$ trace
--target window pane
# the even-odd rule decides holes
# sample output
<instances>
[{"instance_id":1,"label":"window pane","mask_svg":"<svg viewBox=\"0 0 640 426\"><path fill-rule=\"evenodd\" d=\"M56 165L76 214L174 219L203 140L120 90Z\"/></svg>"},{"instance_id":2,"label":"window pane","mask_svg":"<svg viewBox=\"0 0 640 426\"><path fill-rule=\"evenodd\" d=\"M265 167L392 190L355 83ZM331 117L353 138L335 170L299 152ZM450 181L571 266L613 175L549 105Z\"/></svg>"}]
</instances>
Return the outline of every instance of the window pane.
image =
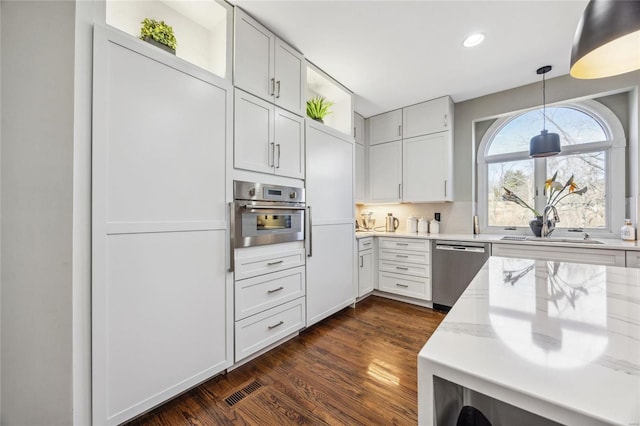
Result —
<instances>
[{"instance_id":1,"label":"window pane","mask_svg":"<svg viewBox=\"0 0 640 426\"><path fill-rule=\"evenodd\" d=\"M605 171L605 151L588 153L551 157L547 163L547 174L549 178L558 170L557 181L564 185L573 173L578 190L585 186L589 189L582 196L573 194L561 199L556 206L561 221L556 224L556 228L606 228L606 207L605 190L606 186ZM559 196L561 197L568 192L568 188Z\"/></svg>"},{"instance_id":2,"label":"window pane","mask_svg":"<svg viewBox=\"0 0 640 426\"><path fill-rule=\"evenodd\" d=\"M531 211L512 202L502 201L503 186L516 194L529 205L533 207L534 195L534 183L533 160L527 160L488 164L488 226L527 226L534 215Z\"/></svg>"},{"instance_id":3,"label":"window pane","mask_svg":"<svg viewBox=\"0 0 640 426\"><path fill-rule=\"evenodd\" d=\"M562 146L605 141L607 137L605 131L596 120L584 112L569 107L548 107L546 111L546 129L550 132L559 133ZM487 155L492 155L528 151L530 139L540 133L543 128L543 109L537 109L518 116L511 120L496 134L491 143Z\"/></svg>"}]
</instances>

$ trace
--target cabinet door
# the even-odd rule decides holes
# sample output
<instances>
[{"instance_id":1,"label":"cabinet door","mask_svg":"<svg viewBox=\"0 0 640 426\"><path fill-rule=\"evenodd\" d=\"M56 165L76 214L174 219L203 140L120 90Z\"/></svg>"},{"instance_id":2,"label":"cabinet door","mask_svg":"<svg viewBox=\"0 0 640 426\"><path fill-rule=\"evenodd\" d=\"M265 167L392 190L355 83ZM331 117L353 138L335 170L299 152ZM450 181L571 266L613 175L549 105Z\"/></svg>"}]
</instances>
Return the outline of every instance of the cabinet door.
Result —
<instances>
[{"instance_id":1,"label":"cabinet door","mask_svg":"<svg viewBox=\"0 0 640 426\"><path fill-rule=\"evenodd\" d=\"M366 178L365 167L365 146L357 144L355 146L355 202L365 202L366 198L365 189Z\"/></svg>"},{"instance_id":2,"label":"cabinet door","mask_svg":"<svg viewBox=\"0 0 640 426\"><path fill-rule=\"evenodd\" d=\"M356 113L354 115L354 134L355 142L360 145L365 145L365 134L364 136L365 121L363 117Z\"/></svg>"},{"instance_id":3,"label":"cabinet door","mask_svg":"<svg viewBox=\"0 0 640 426\"><path fill-rule=\"evenodd\" d=\"M303 98L306 82L306 66L303 55L296 51L281 40L276 37L275 46L275 104L302 117L306 115L306 102Z\"/></svg>"},{"instance_id":4,"label":"cabinet door","mask_svg":"<svg viewBox=\"0 0 640 426\"><path fill-rule=\"evenodd\" d=\"M235 7L235 29L234 52L234 85L263 99L273 101L275 86L274 71L275 73L274 60L275 37L272 33L237 7Z\"/></svg>"},{"instance_id":5,"label":"cabinet door","mask_svg":"<svg viewBox=\"0 0 640 426\"><path fill-rule=\"evenodd\" d=\"M370 145L374 145L378 144L402 139L402 110L395 110L369 118L369 135Z\"/></svg>"},{"instance_id":6,"label":"cabinet door","mask_svg":"<svg viewBox=\"0 0 640 426\"><path fill-rule=\"evenodd\" d=\"M361 297L366 294L374 290L373 275L373 250L368 250L359 253L358 286L358 296Z\"/></svg>"},{"instance_id":7,"label":"cabinet door","mask_svg":"<svg viewBox=\"0 0 640 426\"><path fill-rule=\"evenodd\" d=\"M369 180L370 184L369 189L369 197L370 201L379 202L396 202L401 201L402 163L402 141L397 141L378 145L370 146L369 151Z\"/></svg>"},{"instance_id":8,"label":"cabinet door","mask_svg":"<svg viewBox=\"0 0 640 426\"><path fill-rule=\"evenodd\" d=\"M444 132L435 134L403 140L403 202L423 202L446 201L451 199L451 181L449 175L449 150L450 132Z\"/></svg>"},{"instance_id":9,"label":"cabinet door","mask_svg":"<svg viewBox=\"0 0 640 426\"><path fill-rule=\"evenodd\" d=\"M634 251L626 251L626 267L636 268L640 268L640 252Z\"/></svg>"},{"instance_id":10,"label":"cabinet door","mask_svg":"<svg viewBox=\"0 0 640 426\"><path fill-rule=\"evenodd\" d=\"M403 109L403 137L408 138L445 131L452 128L452 114L450 111L450 98L444 97L408 107Z\"/></svg>"},{"instance_id":11,"label":"cabinet door","mask_svg":"<svg viewBox=\"0 0 640 426\"><path fill-rule=\"evenodd\" d=\"M274 166L273 154L275 149L274 138L274 107L270 103L237 89L235 93L234 148L234 167L237 168L273 174Z\"/></svg>"},{"instance_id":12,"label":"cabinet door","mask_svg":"<svg viewBox=\"0 0 640 426\"><path fill-rule=\"evenodd\" d=\"M304 179L304 119L293 114L287 112L276 107L275 112L275 157L274 161L276 174L290 177Z\"/></svg>"}]
</instances>

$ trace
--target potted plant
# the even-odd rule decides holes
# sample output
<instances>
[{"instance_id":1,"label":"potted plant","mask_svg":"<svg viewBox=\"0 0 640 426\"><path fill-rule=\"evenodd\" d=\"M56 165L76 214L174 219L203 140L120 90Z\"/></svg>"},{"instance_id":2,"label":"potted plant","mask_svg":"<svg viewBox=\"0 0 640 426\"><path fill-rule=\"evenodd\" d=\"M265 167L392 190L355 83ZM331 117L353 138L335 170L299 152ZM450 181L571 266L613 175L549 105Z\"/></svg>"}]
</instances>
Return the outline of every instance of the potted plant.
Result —
<instances>
[{"instance_id":1,"label":"potted plant","mask_svg":"<svg viewBox=\"0 0 640 426\"><path fill-rule=\"evenodd\" d=\"M140 38L141 39L175 55L177 43L172 27L163 21L158 21L154 19L145 18L141 23L142 23Z\"/></svg>"},{"instance_id":2,"label":"potted plant","mask_svg":"<svg viewBox=\"0 0 640 426\"><path fill-rule=\"evenodd\" d=\"M328 110L333 105L333 102L327 101L324 97L316 96L307 101L306 106L307 116L324 124L323 119L324 117L332 112Z\"/></svg>"}]
</instances>

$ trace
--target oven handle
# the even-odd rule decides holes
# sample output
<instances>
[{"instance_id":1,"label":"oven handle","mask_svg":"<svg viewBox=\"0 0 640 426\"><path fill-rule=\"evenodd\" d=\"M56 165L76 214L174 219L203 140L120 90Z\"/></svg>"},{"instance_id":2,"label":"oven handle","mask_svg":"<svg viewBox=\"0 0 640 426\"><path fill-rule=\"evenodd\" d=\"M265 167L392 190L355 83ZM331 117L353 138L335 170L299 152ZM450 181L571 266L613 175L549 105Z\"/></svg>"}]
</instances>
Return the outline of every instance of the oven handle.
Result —
<instances>
[{"instance_id":1,"label":"oven handle","mask_svg":"<svg viewBox=\"0 0 640 426\"><path fill-rule=\"evenodd\" d=\"M235 202L229 202L229 211L230 217L229 215L230 229L230 242L229 246L230 250L229 265L229 272L234 272L235 264Z\"/></svg>"},{"instance_id":2,"label":"oven handle","mask_svg":"<svg viewBox=\"0 0 640 426\"><path fill-rule=\"evenodd\" d=\"M299 210L301 211L306 209L305 207L289 206L283 206L277 205L279 206L259 205L246 205L242 208L249 210L259 209L270 210Z\"/></svg>"},{"instance_id":3,"label":"oven handle","mask_svg":"<svg viewBox=\"0 0 640 426\"><path fill-rule=\"evenodd\" d=\"M308 248L308 252L307 256L312 258L312 243L313 245L312 238L313 240L312 233L312 217L311 206L307 206L308 212L307 221L308 219L308 237L309 235L308 242L309 240Z\"/></svg>"}]
</instances>

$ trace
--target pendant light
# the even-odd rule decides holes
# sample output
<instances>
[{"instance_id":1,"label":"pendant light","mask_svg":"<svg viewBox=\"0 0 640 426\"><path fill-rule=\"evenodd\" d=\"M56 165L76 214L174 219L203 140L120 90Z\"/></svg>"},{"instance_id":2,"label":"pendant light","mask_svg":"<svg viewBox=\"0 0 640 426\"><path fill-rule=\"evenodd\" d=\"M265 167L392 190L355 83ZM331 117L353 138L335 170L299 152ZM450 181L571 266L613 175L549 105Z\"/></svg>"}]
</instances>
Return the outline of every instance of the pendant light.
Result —
<instances>
[{"instance_id":1,"label":"pendant light","mask_svg":"<svg viewBox=\"0 0 640 426\"><path fill-rule=\"evenodd\" d=\"M640 68L640 0L617 1L613 0L591 0L586 7L577 28L572 49L570 75L575 78L588 79L607 77L629 72Z\"/></svg>"},{"instance_id":2,"label":"pendant light","mask_svg":"<svg viewBox=\"0 0 640 426\"><path fill-rule=\"evenodd\" d=\"M558 133L549 133L546 129L546 107L545 84L545 74L551 70L552 66L548 65L540 68L536 71L538 75L542 74L543 80L543 129L540 134L533 137L530 142L529 156L533 158L546 157L556 155L561 152L560 145L560 139Z\"/></svg>"}]
</instances>

